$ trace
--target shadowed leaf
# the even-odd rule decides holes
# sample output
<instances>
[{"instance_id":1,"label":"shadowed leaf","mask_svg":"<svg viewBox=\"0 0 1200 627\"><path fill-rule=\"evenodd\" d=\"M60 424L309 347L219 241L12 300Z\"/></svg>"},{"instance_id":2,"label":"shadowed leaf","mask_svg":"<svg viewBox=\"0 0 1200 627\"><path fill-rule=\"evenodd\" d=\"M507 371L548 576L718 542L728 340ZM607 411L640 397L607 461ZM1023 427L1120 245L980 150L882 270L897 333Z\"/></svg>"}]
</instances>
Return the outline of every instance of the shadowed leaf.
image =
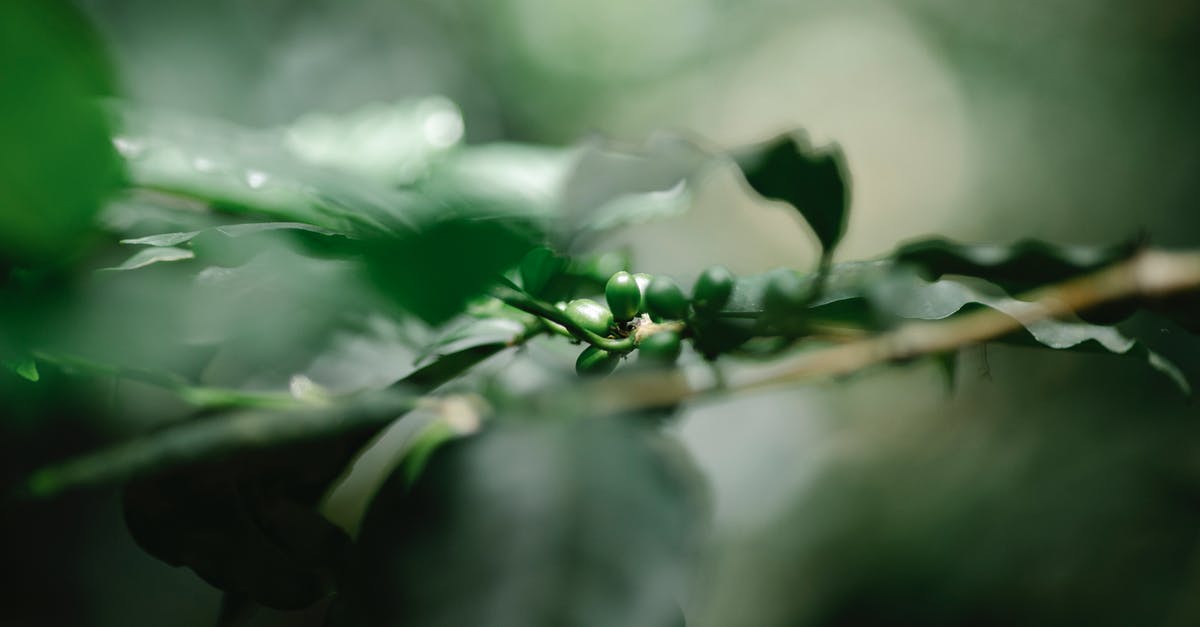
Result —
<instances>
[{"instance_id":1,"label":"shadowed leaf","mask_svg":"<svg viewBox=\"0 0 1200 627\"><path fill-rule=\"evenodd\" d=\"M763 197L788 203L798 210L816 235L822 247L824 257L830 258L846 230L850 200L849 182L844 157L839 147L833 146L820 151L815 150L791 135L783 135L762 145L746 149L734 155L750 187Z\"/></svg>"}]
</instances>

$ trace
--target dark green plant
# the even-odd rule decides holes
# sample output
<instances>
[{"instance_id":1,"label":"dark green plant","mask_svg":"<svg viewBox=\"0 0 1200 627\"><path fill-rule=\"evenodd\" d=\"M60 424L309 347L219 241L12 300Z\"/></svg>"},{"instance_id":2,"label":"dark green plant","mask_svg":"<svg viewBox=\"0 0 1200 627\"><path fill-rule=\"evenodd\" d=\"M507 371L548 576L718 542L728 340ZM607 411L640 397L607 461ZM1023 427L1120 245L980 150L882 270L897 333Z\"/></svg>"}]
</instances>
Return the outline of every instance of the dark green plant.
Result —
<instances>
[{"instance_id":1,"label":"dark green plant","mask_svg":"<svg viewBox=\"0 0 1200 627\"><path fill-rule=\"evenodd\" d=\"M660 426L679 404L729 391L812 380L915 359L951 360L959 347L991 342L1136 356L1189 390L1181 371L1115 324L1142 310L1194 330L1200 315L1200 253L1159 251L1142 245L1069 249L1042 242L979 246L934 239L903 244L883 259L834 263L851 204L846 162L836 147L817 150L791 133L752 148L717 152L676 137L631 150L592 146L584 157L540 147L454 145L425 151L407 179L381 182L346 169L305 161L276 137L96 99L105 75L77 62L74 39L38 41L43 68L63 77L54 90L3 110L0 129L32 115L44 127L70 117L79 151L40 146L54 155L25 154L26 142L0 144L0 361L31 386L47 373L60 380L128 379L159 388L188 411L159 430L23 475L13 488L20 498L50 498L71 487L110 481L125 482L124 512L132 536L145 551L172 565L185 566L227 594L230 618L246 603L294 610L328 599L331 625L675 625L705 535L704 481ZM673 277L639 274L626 255L592 247L602 234L684 210L695 178L713 161L738 165L749 193L790 206L811 228L823 252L816 266L738 277L719 265L702 270L688 298ZM332 523L319 510L322 499L372 437L416 408L436 415L372 498L356 538ZM578 351L573 378L569 356L525 390L505 389L503 377L472 378L473 367L535 341ZM772 365L701 386L678 376L683 369L723 368L731 359ZM561 166L548 195L524 188L529 157ZM40 11L25 3L0 10L24 19ZM51 184L69 176L87 184L67 190ZM39 118L30 103L56 104ZM0 62L19 56L4 43ZM831 610L855 617L849 604Z\"/></svg>"}]
</instances>

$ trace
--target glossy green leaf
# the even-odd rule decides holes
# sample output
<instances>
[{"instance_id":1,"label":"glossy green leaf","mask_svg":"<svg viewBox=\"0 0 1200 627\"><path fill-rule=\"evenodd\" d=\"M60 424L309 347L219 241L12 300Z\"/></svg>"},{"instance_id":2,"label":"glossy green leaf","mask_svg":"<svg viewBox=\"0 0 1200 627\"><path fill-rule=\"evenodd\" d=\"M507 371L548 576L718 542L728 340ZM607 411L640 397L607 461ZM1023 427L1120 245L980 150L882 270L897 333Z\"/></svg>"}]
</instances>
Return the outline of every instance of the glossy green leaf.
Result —
<instances>
[{"instance_id":1,"label":"glossy green leaf","mask_svg":"<svg viewBox=\"0 0 1200 627\"><path fill-rule=\"evenodd\" d=\"M103 200L122 185L123 173L111 143L107 122L95 99L110 92L111 75L102 46L83 16L69 3L56 1L12 0L0 4L0 116L0 240L0 259L29 264L57 263L78 252L94 226L94 218Z\"/></svg>"},{"instance_id":2,"label":"glossy green leaf","mask_svg":"<svg viewBox=\"0 0 1200 627\"><path fill-rule=\"evenodd\" d=\"M815 150L792 135L782 135L762 145L746 149L736 154L735 158L751 188L763 197L788 203L797 209L807 222L820 242L825 257L830 257L846 230L850 201L849 179L841 149L835 145L822 150Z\"/></svg>"},{"instance_id":3,"label":"glossy green leaf","mask_svg":"<svg viewBox=\"0 0 1200 627\"><path fill-rule=\"evenodd\" d=\"M656 435L618 419L495 422L479 434L442 445L433 453L416 483L409 487L405 472L396 471L376 496L362 524L350 578L343 595L347 625L462 625L665 626L679 624L678 605L700 515L694 480Z\"/></svg>"}]
</instances>

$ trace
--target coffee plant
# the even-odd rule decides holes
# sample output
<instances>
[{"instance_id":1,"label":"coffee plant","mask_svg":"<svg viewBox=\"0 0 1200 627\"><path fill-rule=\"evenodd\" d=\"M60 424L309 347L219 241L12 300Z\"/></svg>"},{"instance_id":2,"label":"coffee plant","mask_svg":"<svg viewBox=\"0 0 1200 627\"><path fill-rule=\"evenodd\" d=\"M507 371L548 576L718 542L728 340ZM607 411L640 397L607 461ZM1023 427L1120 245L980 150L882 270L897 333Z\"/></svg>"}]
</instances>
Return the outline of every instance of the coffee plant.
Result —
<instances>
[{"instance_id":1,"label":"coffee plant","mask_svg":"<svg viewBox=\"0 0 1200 627\"><path fill-rule=\"evenodd\" d=\"M696 616L690 599L703 568L710 510L704 478L670 431L680 408L755 390L841 379L929 359L952 376L960 349L987 343L1105 354L1142 362L1189 394L1187 376L1121 323L1136 315L1200 331L1200 251L1166 251L1138 239L1090 248L1029 241L976 245L931 236L865 261L835 261L852 203L848 164L836 146L815 147L797 130L756 145L722 150L699 139L659 134L638 147L597 141L573 148L462 142L452 104L435 99L255 131L112 99L108 71L82 25L74 32L47 28L52 9L21 2L0 7L0 353L6 413L37 417L63 386L122 381L176 417L136 437L21 470L9 487L13 502L52 499L83 486L121 484L124 520L138 547L167 564L188 569L225 594L220 623L238 625L255 608L316 609L330 625L1032 624L1023 608L1079 591L1065 583L1025 588L997 562L1006 584L964 579L949 593L939 574L958 571L939 563L914 566L912 589L890 587L865 553L846 548L844 569L824 574L842 588L772 593L790 610L742 623ZM715 168L739 173L745 192L807 224L820 248L819 261L806 267L739 276L719 265L695 269L695 279L643 272L624 250L604 250L605 235L687 211L696 183ZM411 436L365 504L365 514L335 525L322 507L364 450L387 428L411 424ZM365 169L347 137L400 119L402 144L384 175ZM1147 540L1153 551L1189 545L1193 551L1196 514L1153 508L1183 545ZM881 542L857 519L795 518L798 528L832 535L850 528L864 543ZM535 350L543 357L519 380L495 364ZM1158 617L1179 578L1145 584ZM1080 548L1062 581L1087 571L1102 549ZM956 602L922 615L922 585ZM781 587L813 574L776 565ZM902 537L871 556L927 541ZM1033 578L1054 569L1024 561ZM21 70L54 77L22 83Z\"/></svg>"}]
</instances>

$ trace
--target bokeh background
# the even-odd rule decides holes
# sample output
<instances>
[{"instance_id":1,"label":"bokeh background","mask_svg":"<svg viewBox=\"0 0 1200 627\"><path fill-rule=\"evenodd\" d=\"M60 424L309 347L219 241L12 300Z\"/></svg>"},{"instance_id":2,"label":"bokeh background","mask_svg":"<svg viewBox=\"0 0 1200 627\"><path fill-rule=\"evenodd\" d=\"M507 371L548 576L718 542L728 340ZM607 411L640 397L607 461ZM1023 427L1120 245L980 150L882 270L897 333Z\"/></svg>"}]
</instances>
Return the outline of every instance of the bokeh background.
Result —
<instances>
[{"instance_id":1,"label":"bokeh background","mask_svg":"<svg viewBox=\"0 0 1200 627\"><path fill-rule=\"evenodd\" d=\"M1067 244L1103 244L1136 239L1174 248L1199 245L1200 4L1186 0L1019 0L855 2L808 0L611 0L600 2L517 0L380 0L159 2L152 0L81 1L114 59L120 98L260 129L280 127L312 113L343 114L374 104L442 96L461 108L467 143L516 142L566 146L597 135L635 144L659 129L682 132L716 146L739 146L798 127L818 143L840 143L852 177L852 217L839 260L879 256L904 240L934 234L970 241L1005 242L1028 236ZM689 407L674 429L710 478L716 511L711 554L686 610L700 625L919 624L917 607L987 606L998 624L1028 624L1021 608L1036 605L1047 625L1089 607L1107 624L1193 624L1200 587L1197 515L1159 493L1175 485L1195 508L1200 470L1195 463L1196 411L1163 379L1133 361L996 347L966 349L951 392L933 365L912 364L836 382ZM29 509L20 529L43 529L35 539L5 535L6 566L18 573L4 597L14 624L211 625L220 595L188 572L159 563L137 550L124 529L115 492L100 489ZM723 263L740 274L813 263L817 250L806 228L788 210L748 200L730 170L715 169L703 180L690 213L613 236L605 245L631 247L638 271L672 274L686 284L708 264ZM1195 338L1151 320L1133 320L1148 342L1193 374L1200 373L1200 348ZM37 438L53 457L103 437L72 421L65 406L60 428ZM265 612L256 625L304 624L311 616Z\"/></svg>"}]
</instances>

